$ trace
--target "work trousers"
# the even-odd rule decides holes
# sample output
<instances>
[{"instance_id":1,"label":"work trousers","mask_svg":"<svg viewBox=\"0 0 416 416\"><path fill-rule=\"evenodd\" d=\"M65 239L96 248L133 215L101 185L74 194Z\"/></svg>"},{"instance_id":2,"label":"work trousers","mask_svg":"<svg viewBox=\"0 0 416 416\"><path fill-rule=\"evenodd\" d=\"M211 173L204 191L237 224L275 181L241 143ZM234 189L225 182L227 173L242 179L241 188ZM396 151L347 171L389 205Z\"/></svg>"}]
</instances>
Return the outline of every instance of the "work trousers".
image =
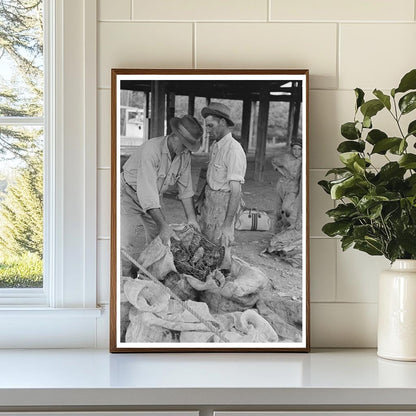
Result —
<instances>
[{"instance_id":1,"label":"work trousers","mask_svg":"<svg viewBox=\"0 0 416 416\"><path fill-rule=\"evenodd\" d=\"M144 249L144 244L148 244L158 235L159 231L156 224L149 214L144 211L141 206L134 188L127 184L122 173L120 184L120 246L130 254L134 259L138 259L140 252ZM121 267L122 276L131 276L135 269L130 261L129 261L121 254ZM144 227L144 236L143 234Z\"/></svg>"}]
</instances>

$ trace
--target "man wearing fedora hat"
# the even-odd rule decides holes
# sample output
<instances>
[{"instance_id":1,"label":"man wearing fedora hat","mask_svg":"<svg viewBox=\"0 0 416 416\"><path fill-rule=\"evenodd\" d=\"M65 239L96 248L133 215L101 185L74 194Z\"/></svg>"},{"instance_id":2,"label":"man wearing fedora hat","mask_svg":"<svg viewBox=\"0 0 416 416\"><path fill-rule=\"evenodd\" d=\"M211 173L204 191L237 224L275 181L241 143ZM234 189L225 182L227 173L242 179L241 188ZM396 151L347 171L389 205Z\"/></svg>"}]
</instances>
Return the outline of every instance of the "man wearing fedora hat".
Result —
<instances>
[{"instance_id":1,"label":"man wearing fedora hat","mask_svg":"<svg viewBox=\"0 0 416 416\"><path fill-rule=\"evenodd\" d=\"M213 102L202 109L201 114L205 121L206 130L211 139L215 141L211 148L207 174L207 185L205 189L205 197L201 211L201 230L212 242L223 245L226 249L226 255L223 267L229 266L230 254L230 245L234 240L234 226L235 218L241 204L241 184L243 184L246 170L246 155L240 143L234 139L231 133L234 123L231 118L229 107L219 102Z\"/></svg>"},{"instance_id":2,"label":"man wearing fedora hat","mask_svg":"<svg viewBox=\"0 0 416 416\"><path fill-rule=\"evenodd\" d=\"M280 232L287 228L300 228L301 224L301 219L302 199L301 195L302 191L301 185L302 167L302 140L296 138L292 140L290 152L278 157L272 158L272 164L275 170L279 173L279 177L277 181L276 188L277 201L276 203L275 232Z\"/></svg>"},{"instance_id":3,"label":"man wearing fedora hat","mask_svg":"<svg viewBox=\"0 0 416 416\"><path fill-rule=\"evenodd\" d=\"M164 244L168 244L170 238L176 238L175 233L169 225L162 207L161 198L169 186L176 184L179 192L178 197L181 201L189 224L199 230L193 203L193 190L191 174L191 152L199 150L202 140L202 127L194 117L186 115L181 118L174 117L170 121L172 133L167 136L152 138L140 146L134 154L125 162L121 176L121 192L120 196L121 216L121 246L134 258L138 257L140 249L137 244L138 238L137 229L140 223L144 226L147 244L159 235ZM131 263L123 258L122 267L122 275L130 275L133 269Z\"/></svg>"}]
</instances>

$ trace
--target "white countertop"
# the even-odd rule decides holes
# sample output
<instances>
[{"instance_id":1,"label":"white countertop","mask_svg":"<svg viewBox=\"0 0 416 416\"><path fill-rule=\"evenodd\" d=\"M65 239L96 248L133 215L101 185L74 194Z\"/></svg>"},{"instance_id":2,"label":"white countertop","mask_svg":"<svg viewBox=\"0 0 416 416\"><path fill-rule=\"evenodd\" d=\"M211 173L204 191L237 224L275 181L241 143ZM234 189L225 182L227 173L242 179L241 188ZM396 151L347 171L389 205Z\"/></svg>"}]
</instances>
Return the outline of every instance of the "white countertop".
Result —
<instances>
[{"instance_id":1,"label":"white countertop","mask_svg":"<svg viewBox=\"0 0 416 416\"><path fill-rule=\"evenodd\" d=\"M310 353L164 353L111 354L104 350L64 350L0 350L0 407L33 406L85 406L89 405L114 406L122 404L126 406L157 406L258 405L288 406L312 404L327 405L416 405L416 363L397 362L378 358L375 350L316 350Z\"/></svg>"}]
</instances>

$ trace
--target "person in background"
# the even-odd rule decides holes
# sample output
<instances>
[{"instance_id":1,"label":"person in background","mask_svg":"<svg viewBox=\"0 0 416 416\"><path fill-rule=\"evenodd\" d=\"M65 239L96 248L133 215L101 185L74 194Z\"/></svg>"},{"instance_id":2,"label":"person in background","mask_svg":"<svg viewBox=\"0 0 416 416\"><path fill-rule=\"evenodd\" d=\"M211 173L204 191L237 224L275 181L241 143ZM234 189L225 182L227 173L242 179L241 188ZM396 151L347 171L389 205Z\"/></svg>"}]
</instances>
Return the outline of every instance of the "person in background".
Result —
<instances>
[{"instance_id":1,"label":"person in background","mask_svg":"<svg viewBox=\"0 0 416 416\"><path fill-rule=\"evenodd\" d=\"M179 193L178 197L182 203L188 224L200 231L196 218L193 200L193 190L191 174L191 152L196 152L201 147L203 130L198 121L192 116L186 115L181 118L174 117L170 121L172 133L167 136L153 138L144 143L129 158L125 163L121 174L120 197L120 241L121 245L132 257L137 259L140 253L138 227L143 224L146 235L146 244L159 235L163 244L168 244L171 238L176 238L175 232L170 226L163 211L162 202L162 196L169 186L177 184ZM122 276L128 276L134 274L134 266L122 256Z\"/></svg>"},{"instance_id":2,"label":"person in background","mask_svg":"<svg viewBox=\"0 0 416 416\"><path fill-rule=\"evenodd\" d=\"M200 224L202 233L213 243L223 245L226 249L226 253L223 268L228 268L230 261L230 246L234 239L234 225L236 216L241 204L241 186L244 182L247 164L245 152L240 144L231 134L234 123L230 117L230 109L224 104L217 102L213 102L208 106L203 108L201 114L205 121L206 132L214 142L211 148L207 172L207 184L205 188L205 197L202 204Z\"/></svg>"},{"instance_id":3,"label":"person in background","mask_svg":"<svg viewBox=\"0 0 416 416\"><path fill-rule=\"evenodd\" d=\"M276 186L276 190L277 200L276 204L275 233L280 232L286 229L290 229L294 228L299 229L301 225L301 187L302 165L302 141L298 139L294 139L291 144L290 152L272 159L272 164L274 168L279 174Z\"/></svg>"}]
</instances>

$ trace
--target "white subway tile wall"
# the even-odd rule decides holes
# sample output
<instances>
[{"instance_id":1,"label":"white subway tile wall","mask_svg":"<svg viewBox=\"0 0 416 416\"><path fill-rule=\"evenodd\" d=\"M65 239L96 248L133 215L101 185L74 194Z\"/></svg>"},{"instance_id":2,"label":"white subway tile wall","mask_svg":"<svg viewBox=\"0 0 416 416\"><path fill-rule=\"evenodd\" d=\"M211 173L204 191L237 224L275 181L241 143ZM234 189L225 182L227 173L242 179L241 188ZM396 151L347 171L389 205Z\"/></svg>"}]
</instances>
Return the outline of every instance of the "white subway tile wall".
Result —
<instances>
[{"instance_id":1,"label":"white subway tile wall","mask_svg":"<svg viewBox=\"0 0 416 416\"><path fill-rule=\"evenodd\" d=\"M110 168L111 164L111 94L110 89L102 89L98 91L97 107L98 113L98 122L97 129L99 138L97 145L97 163L99 167Z\"/></svg>"},{"instance_id":2,"label":"white subway tile wall","mask_svg":"<svg viewBox=\"0 0 416 416\"><path fill-rule=\"evenodd\" d=\"M98 200L98 208L97 217L98 225L97 230L98 234L98 238L110 238L110 225L111 203L111 171L107 167L102 169L98 169L97 178Z\"/></svg>"},{"instance_id":3,"label":"white subway tile wall","mask_svg":"<svg viewBox=\"0 0 416 416\"><path fill-rule=\"evenodd\" d=\"M116 0L118 1L110 0L100 0L98 6L98 20L102 21L105 20L130 20L131 16L131 0Z\"/></svg>"},{"instance_id":4,"label":"white subway tile wall","mask_svg":"<svg viewBox=\"0 0 416 416\"><path fill-rule=\"evenodd\" d=\"M412 23L384 23L380 24L373 23L369 24L340 24L340 43L339 47L340 65L340 88L349 89L359 86L364 89L390 89L396 85L401 76L416 65L416 24Z\"/></svg>"},{"instance_id":5,"label":"white subway tile wall","mask_svg":"<svg viewBox=\"0 0 416 416\"><path fill-rule=\"evenodd\" d=\"M97 300L100 305L109 303L110 291L110 281L109 277L110 273L110 242L109 238L98 239L97 246L97 273L98 277L97 288Z\"/></svg>"},{"instance_id":6,"label":"white subway tile wall","mask_svg":"<svg viewBox=\"0 0 416 416\"><path fill-rule=\"evenodd\" d=\"M216 21L220 20L233 21L267 21L268 17L268 0L211 0L207 2L183 0L154 0L150 1L146 0L133 0L133 19L142 21L145 20L163 20L189 21Z\"/></svg>"},{"instance_id":7,"label":"white subway tile wall","mask_svg":"<svg viewBox=\"0 0 416 416\"><path fill-rule=\"evenodd\" d=\"M337 28L336 24L330 23L313 24L295 23L201 23L196 25L196 68L246 68L250 69L271 68L282 68L286 69L301 68L310 68L310 79L311 87L325 89L335 88L337 84Z\"/></svg>"},{"instance_id":8,"label":"white subway tile wall","mask_svg":"<svg viewBox=\"0 0 416 416\"><path fill-rule=\"evenodd\" d=\"M360 0L339 1L327 0L271 0L271 20L280 20L331 21L413 21L414 0L395 0L394 2L390 0L368 0L364 1Z\"/></svg>"},{"instance_id":9,"label":"white subway tile wall","mask_svg":"<svg viewBox=\"0 0 416 416\"><path fill-rule=\"evenodd\" d=\"M193 23L161 23L109 22L99 22L98 67L98 84L100 88L111 88L111 68L192 68Z\"/></svg>"},{"instance_id":10,"label":"white subway tile wall","mask_svg":"<svg viewBox=\"0 0 416 416\"><path fill-rule=\"evenodd\" d=\"M335 302L336 298L336 281L334 277L336 274L336 256L338 240L334 239L320 238L312 238L310 241L310 298L312 302Z\"/></svg>"},{"instance_id":11,"label":"white subway tile wall","mask_svg":"<svg viewBox=\"0 0 416 416\"><path fill-rule=\"evenodd\" d=\"M98 299L101 304L109 304L110 175L111 154L110 109L110 68L220 68L274 69L308 68L310 72L309 146L311 291L311 342L313 347L376 347L377 317L377 275L389 264L382 257L372 257L353 250L342 252L338 239L331 239L322 234L321 227L328 219L324 212L335 205L316 183L324 177L326 169L339 165L336 148L341 139L339 125L354 118L354 87L361 87L369 96L374 88L389 90L397 85L401 75L416 66L416 47L415 0L337 0L317 0L312 3L308 0L235 0L203 2L182 0L119 0L98 0L98 173L98 234L97 239L98 263ZM380 128L390 129L393 123L386 114L374 120ZM107 347L106 333L104 328L97 340L98 346Z\"/></svg>"}]
</instances>

